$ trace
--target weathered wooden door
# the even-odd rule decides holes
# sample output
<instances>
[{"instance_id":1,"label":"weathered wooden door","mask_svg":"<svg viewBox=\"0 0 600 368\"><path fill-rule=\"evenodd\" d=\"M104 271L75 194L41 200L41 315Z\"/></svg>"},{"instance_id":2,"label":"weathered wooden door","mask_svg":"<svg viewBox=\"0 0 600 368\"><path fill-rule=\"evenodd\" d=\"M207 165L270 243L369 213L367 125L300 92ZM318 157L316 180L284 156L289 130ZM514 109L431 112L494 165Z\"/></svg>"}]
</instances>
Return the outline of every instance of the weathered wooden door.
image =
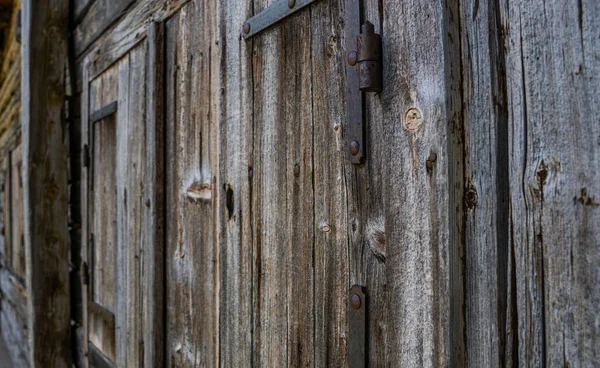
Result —
<instances>
[{"instance_id":1,"label":"weathered wooden door","mask_svg":"<svg viewBox=\"0 0 600 368\"><path fill-rule=\"evenodd\" d=\"M157 288L162 291L162 253L158 256L154 253L162 248L162 173L162 136L161 103L156 97L162 88L155 78L162 73L162 30L154 26L145 34L143 39L117 58L110 53L100 52L94 55L96 63L85 62L84 76L82 130L84 158L83 186L85 191L82 207L85 215L83 234L84 244L88 246L83 249L84 273L87 297L84 301L84 348L91 367L139 366L143 360L152 362L155 355L162 355L153 344L153 334L162 335L161 321L156 319L157 313L161 317L162 303L154 303Z\"/></svg>"},{"instance_id":2,"label":"weathered wooden door","mask_svg":"<svg viewBox=\"0 0 600 368\"><path fill-rule=\"evenodd\" d=\"M556 27L541 27L545 22L534 8L518 0L453 2L409 0L362 1L362 21L370 21L383 40L383 92L364 96L365 163L357 166L348 161L349 142L347 45L348 0L315 1L257 36L243 38L245 20L271 7L305 5L306 1L232 0L184 1L136 1L87 54L84 67L83 136L90 153L84 212L90 214L83 234L89 271L86 336L90 353L122 366L265 366L390 366L493 366L563 364L559 352L576 366L598 361L598 292L594 261L598 259L597 200L598 125L591 119L600 104L594 91L598 67L594 33L599 6L583 1L590 13L579 13L558 0L540 4ZM366 328L357 335L350 304L352 285L363 286L367 296L357 304L366 310ZM580 119L567 133L587 149L570 150L561 138L562 126L546 133L542 126L555 117L566 127L572 114ZM545 85L558 81L575 84L570 94L551 94ZM560 251L561 241L584 245L583 250ZM555 222L547 214L572 213L570 218ZM587 157L586 169L573 163L578 156ZM555 45L554 29L569 41ZM583 55L557 52L574 48ZM562 103L569 112L551 110ZM562 317L572 322L555 328ZM571 179L578 188L564 186ZM551 68L534 61L542 58Z\"/></svg>"}]
</instances>

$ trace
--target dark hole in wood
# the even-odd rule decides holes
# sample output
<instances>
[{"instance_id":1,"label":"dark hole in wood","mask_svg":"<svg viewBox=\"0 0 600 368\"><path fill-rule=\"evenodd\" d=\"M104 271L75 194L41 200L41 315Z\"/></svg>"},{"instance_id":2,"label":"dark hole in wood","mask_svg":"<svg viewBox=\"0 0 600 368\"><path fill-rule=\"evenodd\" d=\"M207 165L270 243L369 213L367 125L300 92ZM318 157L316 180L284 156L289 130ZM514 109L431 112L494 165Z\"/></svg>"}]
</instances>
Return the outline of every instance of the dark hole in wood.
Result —
<instances>
[{"instance_id":1,"label":"dark hole in wood","mask_svg":"<svg viewBox=\"0 0 600 368\"><path fill-rule=\"evenodd\" d=\"M234 207L234 193L230 184L227 184L226 189L226 205L229 219L231 219L233 215Z\"/></svg>"}]
</instances>

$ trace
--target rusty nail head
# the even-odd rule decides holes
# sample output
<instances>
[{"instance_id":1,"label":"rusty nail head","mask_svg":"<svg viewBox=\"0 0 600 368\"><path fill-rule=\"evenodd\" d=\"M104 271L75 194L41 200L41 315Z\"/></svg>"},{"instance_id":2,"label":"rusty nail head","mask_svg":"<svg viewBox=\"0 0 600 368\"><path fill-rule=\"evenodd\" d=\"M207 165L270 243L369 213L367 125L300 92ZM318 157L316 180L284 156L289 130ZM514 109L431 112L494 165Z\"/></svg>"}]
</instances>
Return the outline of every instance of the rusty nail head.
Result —
<instances>
[{"instance_id":1,"label":"rusty nail head","mask_svg":"<svg viewBox=\"0 0 600 368\"><path fill-rule=\"evenodd\" d=\"M362 303L361 298L358 294L355 293L351 295L350 301L351 307L355 310L359 310L361 306Z\"/></svg>"},{"instance_id":2,"label":"rusty nail head","mask_svg":"<svg viewBox=\"0 0 600 368\"><path fill-rule=\"evenodd\" d=\"M357 141L353 141L350 143L349 150L350 154L354 156L356 156L359 152L359 144Z\"/></svg>"},{"instance_id":3,"label":"rusty nail head","mask_svg":"<svg viewBox=\"0 0 600 368\"><path fill-rule=\"evenodd\" d=\"M357 51L355 50L351 50L348 56L348 61L349 65L354 66L356 65L358 57Z\"/></svg>"},{"instance_id":4,"label":"rusty nail head","mask_svg":"<svg viewBox=\"0 0 600 368\"><path fill-rule=\"evenodd\" d=\"M249 23L245 23L243 27L243 31L246 35L247 34L250 32L250 25Z\"/></svg>"},{"instance_id":5,"label":"rusty nail head","mask_svg":"<svg viewBox=\"0 0 600 368\"><path fill-rule=\"evenodd\" d=\"M295 164L293 172L295 177L299 177L300 173L300 166L299 164Z\"/></svg>"},{"instance_id":6,"label":"rusty nail head","mask_svg":"<svg viewBox=\"0 0 600 368\"><path fill-rule=\"evenodd\" d=\"M288 6L290 9L294 7L296 2L295 0L288 0Z\"/></svg>"}]
</instances>

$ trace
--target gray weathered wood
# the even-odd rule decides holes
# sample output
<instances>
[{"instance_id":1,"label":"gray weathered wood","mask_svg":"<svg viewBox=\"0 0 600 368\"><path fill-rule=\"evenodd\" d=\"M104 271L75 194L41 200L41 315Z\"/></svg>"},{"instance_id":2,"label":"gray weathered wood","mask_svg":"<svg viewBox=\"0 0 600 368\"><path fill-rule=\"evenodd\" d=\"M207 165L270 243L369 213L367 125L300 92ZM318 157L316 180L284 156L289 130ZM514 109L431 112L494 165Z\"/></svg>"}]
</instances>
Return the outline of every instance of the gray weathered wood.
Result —
<instances>
[{"instance_id":1,"label":"gray weathered wood","mask_svg":"<svg viewBox=\"0 0 600 368\"><path fill-rule=\"evenodd\" d=\"M444 366L450 364L450 329L452 316L450 307L452 287L450 283L452 253L458 245L452 235L454 228L454 202L456 189L452 167L455 163L454 151L449 147L457 106L460 110L460 94L452 89L450 48L457 47L447 40L447 34L455 36L456 16L450 17L454 9L446 7L445 2L402 1L386 7L383 17L384 78L385 86L381 96L385 137L385 168L381 171L385 181L384 202L386 251L387 327L386 359L389 366ZM432 170L427 170L426 161L433 154L437 155Z\"/></svg>"},{"instance_id":2,"label":"gray weathered wood","mask_svg":"<svg viewBox=\"0 0 600 368\"><path fill-rule=\"evenodd\" d=\"M218 200L220 210L219 244L220 264L219 329L220 337L219 348L220 366L225 367L248 366L252 361L252 287L253 241L254 243L252 200L254 193L252 183L253 122L252 109L252 42L247 42L240 37L240 26L251 14L252 0L228 0L217 6L214 26L217 30L213 36L218 43L220 60L214 62L219 65L218 76L224 89L219 114L220 125L221 167L218 175L220 183L227 183L233 198L232 217L227 210L227 194L224 190Z\"/></svg>"},{"instance_id":3,"label":"gray weathered wood","mask_svg":"<svg viewBox=\"0 0 600 368\"><path fill-rule=\"evenodd\" d=\"M502 28L507 31L506 60L508 99L510 169L511 243L515 264L518 323L518 357L520 365L575 366L596 366L600 364L600 295L598 265L600 261L600 179L600 125L598 119L600 96L598 92L600 69L598 30L600 26L600 4L596 1L583 0L579 1L503 1Z\"/></svg>"},{"instance_id":4,"label":"gray weathered wood","mask_svg":"<svg viewBox=\"0 0 600 368\"><path fill-rule=\"evenodd\" d=\"M164 81L165 77L164 58L164 25L160 23L153 23L148 30L148 49L147 102L145 170L144 205L145 217L142 244L142 306L143 360L143 365L149 367L159 367L164 366L164 284L165 280L164 267L164 211L165 207L164 198L165 166L164 137Z\"/></svg>"},{"instance_id":5,"label":"gray weathered wood","mask_svg":"<svg viewBox=\"0 0 600 368\"><path fill-rule=\"evenodd\" d=\"M210 77L218 74L219 64L210 62L217 52L210 19L216 14L212 2L190 2L166 22L166 76L167 140L166 153L168 161L166 168L167 179L166 198L168 204L166 229L167 305L166 321L167 327L167 366L175 367L192 366L218 366L219 352L218 342L219 338L218 326L219 260L218 234L220 211L226 211L218 206L221 187L219 180L219 145L218 141L219 123L218 103L221 95L219 79Z\"/></svg>"},{"instance_id":6,"label":"gray weathered wood","mask_svg":"<svg viewBox=\"0 0 600 368\"><path fill-rule=\"evenodd\" d=\"M82 54L91 43L101 36L104 31L125 13L127 7L131 5L135 0L96 0L91 5L81 20L79 25L74 29L74 51L76 56Z\"/></svg>"},{"instance_id":7,"label":"gray weathered wood","mask_svg":"<svg viewBox=\"0 0 600 368\"><path fill-rule=\"evenodd\" d=\"M310 38L310 12L299 12L254 39L254 122L253 145L254 152L253 211L255 226L253 289L254 334L253 339L254 363L258 366L305 366L313 364L314 336L314 274L313 263L316 230L314 214L314 189L312 179L313 163L313 128L311 51ZM269 5L269 1L255 1L254 8L255 14Z\"/></svg>"},{"instance_id":8,"label":"gray weathered wood","mask_svg":"<svg viewBox=\"0 0 600 368\"><path fill-rule=\"evenodd\" d=\"M30 0L22 2L22 87L21 92L23 132L23 160L25 235L28 300L28 317L31 364L35 367L68 367L70 360L70 315L68 259L67 202L67 151L64 144L63 119L64 95L64 74L67 52L68 1L62 0L35 4Z\"/></svg>"},{"instance_id":9,"label":"gray weathered wood","mask_svg":"<svg viewBox=\"0 0 600 368\"><path fill-rule=\"evenodd\" d=\"M347 181L357 171L348 161L345 129L347 125L346 114L346 87L344 77L345 63L341 62L345 59L343 24L338 20L344 16L344 1L337 0L317 3L310 8L310 23L303 26L310 30L310 48L312 123L312 148L312 163L302 165L303 175L313 165L314 204L312 209L314 218L312 224L314 236L313 264L314 290L314 361L309 365L314 367L335 366L346 366L346 347L347 329L346 320L348 293L351 285L350 270L355 270L352 263L354 254L349 246L349 234L354 231L351 223L348 202L354 203L355 195Z\"/></svg>"},{"instance_id":10,"label":"gray weathered wood","mask_svg":"<svg viewBox=\"0 0 600 368\"><path fill-rule=\"evenodd\" d=\"M506 104L506 77L504 65L504 46L501 34L500 13L497 1L466 1L461 4L462 33L460 41L462 45L462 68L465 186L465 238L464 265L465 321L466 363L470 366L498 367L511 366L512 348L516 334L507 323L507 313L514 312L507 303L509 284L507 269L509 259L508 218L508 130Z\"/></svg>"}]
</instances>

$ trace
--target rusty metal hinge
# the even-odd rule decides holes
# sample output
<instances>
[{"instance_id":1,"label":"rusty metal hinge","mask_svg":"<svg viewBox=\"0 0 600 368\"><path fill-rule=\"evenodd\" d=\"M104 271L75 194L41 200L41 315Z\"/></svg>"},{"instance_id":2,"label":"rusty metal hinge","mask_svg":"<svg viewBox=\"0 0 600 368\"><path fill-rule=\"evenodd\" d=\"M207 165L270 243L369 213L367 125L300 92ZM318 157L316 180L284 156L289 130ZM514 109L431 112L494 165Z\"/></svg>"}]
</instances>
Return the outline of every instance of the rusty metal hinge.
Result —
<instances>
[{"instance_id":1,"label":"rusty metal hinge","mask_svg":"<svg viewBox=\"0 0 600 368\"><path fill-rule=\"evenodd\" d=\"M90 152L88 144L84 144L83 149L82 156L83 166L87 168L89 168L90 164Z\"/></svg>"},{"instance_id":2,"label":"rusty metal hinge","mask_svg":"<svg viewBox=\"0 0 600 368\"><path fill-rule=\"evenodd\" d=\"M347 357L349 367L356 368L360 367L364 368L366 365L366 331L367 303L366 290L365 286L355 285L350 288L348 304L348 320L349 326L348 330Z\"/></svg>"},{"instance_id":3,"label":"rusty metal hinge","mask_svg":"<svg viewBox=\"0 0 600 368\"><path fill-rule=\"evenodd\" d=\"M374 25L369 22L362 24L361 17L361 10L362 0L345 0L345 29L346 49L348 53L346 68L347 98L347 143L348 155L350 162L356 165L363 165L366 159L366 146L364 116L364 99L363 92L373 92L378 93L382 91L382 53L381 38L379 34L375 33ZM317 0L279 0L258 14L246 20L242 27L243 38L248 39L281 21L299 10L316 1Z\"/></svg>"},{"instance_id":4,"label":"rusty metal hinge","mask_svg":"<svg viewBox=\"0 0 600 368\"><path fill-rule=\"evenodd\" d=\"M364 110L364 99L363 92L373 92L378 93L382 91L382 64L381 37L374 32L374 26L369 22L364 23L361 28L360 9L360 0L346 0L346 47L348 51L348 61L346 69L347 87L347 98L348 150L350 162L356 165L361 165L365 163L367 150L365 137Z\"/></svg>"}]
</instances>

